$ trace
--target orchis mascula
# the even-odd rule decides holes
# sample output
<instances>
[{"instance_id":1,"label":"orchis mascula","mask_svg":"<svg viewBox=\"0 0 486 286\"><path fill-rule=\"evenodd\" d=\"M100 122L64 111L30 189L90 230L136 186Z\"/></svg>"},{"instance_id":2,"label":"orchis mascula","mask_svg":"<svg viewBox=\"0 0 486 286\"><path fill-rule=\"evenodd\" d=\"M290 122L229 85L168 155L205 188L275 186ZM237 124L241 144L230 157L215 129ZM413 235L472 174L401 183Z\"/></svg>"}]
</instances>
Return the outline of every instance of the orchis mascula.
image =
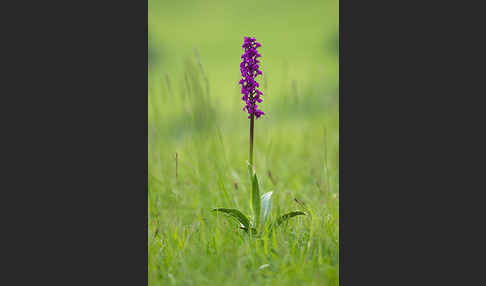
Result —
<instances>
[{"instance_id":1,"label":"orchis mascula","mask_svg":"<svg viewBox=\"0 0 486 286\"><path fill-rule=\"evenodd\" d=\"M257 58L261 57L257 50L261 45L255 38L245 37L242 47L244 50L240 67L241 74L243 78L239 81L242 87L241 91L243 95L242 98L246 105L243 109L248 112L250 121L250 129L249 172L252 186L252 190L250 196L250 208L253 215L251 220L238 209L222 208L213 209L213 211L225 213L230 217L238 221L240 228L251 234L257 234L261 232L268 233L276 226L278 226L292 217L299 215L306 215L301 211L296 211L290 212L279 217L271 223L266 223L271 211L271 200L273 192L267 192L260 197L259 185L253 162L253 143L254 123L255 117L258 118L265 113L258 109L257 103L261 103L263 93L257 89L259 85L255 78L263 73L259 69L260 62Z\"/></svg>"},{"instance_id":2,"label":"orchis mascula","mask_svg":"<svg viewBox=\"0 0 486 286\"><path fill-rule=\"evenodd\" d=\"M240 67L241 74L243 78L238 82L241 84L241 92L243 95L241 99L245 102L246 106L242 109L248 111L250 122L250 148L249 152L250 174L251 176L251 169L253 169L253 144L254 122L255 117L258 118L265 113L258 109L257 103L261 103L263 94L259 89L258 91L259 84L256 80L257 75L262 75L262 71L258 69L260 61L257 59L262 56L260 55L257 50L261 45L255 38L248 37L244 37L244 42L242 46L244 52L242 56L241 55L242 60Z\"/></svg>"},{"instance_id":3,"label":"orchis mascula","mask_svg":"<svg viewBox=\"0 0 486 286\"><path fill-rule=\"evenodd\" d=\"M255 78L259 75L262 75L262 71L258 69L260 61L258 59L262 55L258 53L257 48L261 46L261 44L257 42L255 38L245 37L243 46L244 52L242 56L241 55L242 60L240 67L242 78L238 83L242 85L241 92L243 94L242 99L246 104L243 110L246 109L249 115L249 119L253 116L259 117L265 113L258 109L258 105L256 103L261 103L262 101L261 97L263 93L257 89L259 85Z\"/></svg>"}]
</instances>

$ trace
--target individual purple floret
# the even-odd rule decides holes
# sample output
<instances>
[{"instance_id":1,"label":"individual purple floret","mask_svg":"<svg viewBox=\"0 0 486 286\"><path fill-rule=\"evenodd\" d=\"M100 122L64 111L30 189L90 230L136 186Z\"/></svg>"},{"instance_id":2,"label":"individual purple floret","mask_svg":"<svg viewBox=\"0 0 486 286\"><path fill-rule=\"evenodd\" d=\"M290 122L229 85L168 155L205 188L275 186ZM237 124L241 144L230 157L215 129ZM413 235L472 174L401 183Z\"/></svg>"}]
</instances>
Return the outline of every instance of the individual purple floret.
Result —
<instances>
[{"instance_id":1,"label":"individual purple floret","mask_svg":"<svg viewBox=\"0 0 486 286\"><path fill-rule=\"evenodd\" d=\"M258 109L257 103L261 103L263 93L257 89L260 85L255 80L257 76L263 74L259 69L260 60L256 59L262 56L258 53L257 48L261 46L261 44L257 42L255 38L245 37L242 47L245 51L241 57L242 61L240 67L242 78L239 82L242 86L241 92L243 95L242 99L246 104L243 110L247 110L250 119L253 114L258 118L265 113Z\"/></svg>"}]
</instances>

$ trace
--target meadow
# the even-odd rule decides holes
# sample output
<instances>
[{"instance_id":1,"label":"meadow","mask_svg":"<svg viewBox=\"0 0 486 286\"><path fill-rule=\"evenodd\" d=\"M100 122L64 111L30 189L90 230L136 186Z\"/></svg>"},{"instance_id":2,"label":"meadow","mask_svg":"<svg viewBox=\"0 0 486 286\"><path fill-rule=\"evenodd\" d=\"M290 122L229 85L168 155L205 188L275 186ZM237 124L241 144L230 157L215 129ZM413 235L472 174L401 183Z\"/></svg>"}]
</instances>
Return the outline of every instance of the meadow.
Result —
<instances>
[{"instance_id":1,"label":"meadow","mask_svg":"<svg viewBox=\"0 0 486 286\"><path fill-rule=\"evenodd\" d=\"M339 285L339 98L338 57L338 1L246 1L180 1L172 2L149 0L149 39L148 142L148 274L149 285ZM297 209L304 210L308 215L293 218L268 237L250 237L224 216L210 212L215 207L233 207L249 213L250 180L247 169L249 132L249 121L243 109L239 84L243 36L254 36L261 44L263 78L259 79L264 96L261 107L266 114L255 122L255 163L262 193L273 191L273 216Z\"/></svg>"}]
</instances>

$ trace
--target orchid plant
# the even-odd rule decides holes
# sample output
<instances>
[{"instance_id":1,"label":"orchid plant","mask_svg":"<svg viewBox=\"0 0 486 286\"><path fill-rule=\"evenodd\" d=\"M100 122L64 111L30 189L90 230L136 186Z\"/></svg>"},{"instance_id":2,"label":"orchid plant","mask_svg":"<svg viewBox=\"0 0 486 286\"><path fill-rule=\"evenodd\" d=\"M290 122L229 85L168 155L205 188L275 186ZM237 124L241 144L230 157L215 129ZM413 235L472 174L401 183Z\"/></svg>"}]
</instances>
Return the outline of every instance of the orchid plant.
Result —
<instances>
[{"instance_id":1,"label":"orchid plant","mask_svg":"<svg viewBox=\"0 0 486 286\"><path fill-rule=\"evenodd\" d=\"M257 49L262 45L255 38L245 37L242 47L244 50L240 67L242 78L239 82L241 86L242 99L245 104L243 111L247 111L250 122L249 149L249 162L248 169L251 182L250 205L251 217L244 214L239 210L227 208L219 208L213 209L213 211L223 213L238 222L241 229L252 235L257 235L270 232L275 228L294 216L305 215L303 211L294 211L284 214L273 221L269 221L271 210L271 202L273 192L267 192L260 196L260 190L253 160L253 150L254 126L255 120L266 114L259 109L257 104L262 102L263 93L258 89L259 85L256 79L262 72L259 65L260 61L258 60L261 56Z\"/></svg>"}]
</instances>

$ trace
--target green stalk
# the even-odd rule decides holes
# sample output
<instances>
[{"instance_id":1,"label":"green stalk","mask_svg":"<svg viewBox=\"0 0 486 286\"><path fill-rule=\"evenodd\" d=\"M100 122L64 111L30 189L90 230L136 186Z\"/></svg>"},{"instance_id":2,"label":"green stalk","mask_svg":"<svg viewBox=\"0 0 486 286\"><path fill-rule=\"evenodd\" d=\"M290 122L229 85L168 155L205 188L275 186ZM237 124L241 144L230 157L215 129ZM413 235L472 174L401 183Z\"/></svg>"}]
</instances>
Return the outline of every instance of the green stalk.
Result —
<instances>
[{"instance_id":1,"label":"green stalk","mask_svg":"<svg viewBox=\"0 0 486 286\"><path fill-rule=\"evenodd\" d=\"M252 170L254 170L253 159L253 147L254 121L254 114L251 114L250 121L250 141L249 154L250 172L250 177L252 174Z\"/></svg>"}]
</instances>

